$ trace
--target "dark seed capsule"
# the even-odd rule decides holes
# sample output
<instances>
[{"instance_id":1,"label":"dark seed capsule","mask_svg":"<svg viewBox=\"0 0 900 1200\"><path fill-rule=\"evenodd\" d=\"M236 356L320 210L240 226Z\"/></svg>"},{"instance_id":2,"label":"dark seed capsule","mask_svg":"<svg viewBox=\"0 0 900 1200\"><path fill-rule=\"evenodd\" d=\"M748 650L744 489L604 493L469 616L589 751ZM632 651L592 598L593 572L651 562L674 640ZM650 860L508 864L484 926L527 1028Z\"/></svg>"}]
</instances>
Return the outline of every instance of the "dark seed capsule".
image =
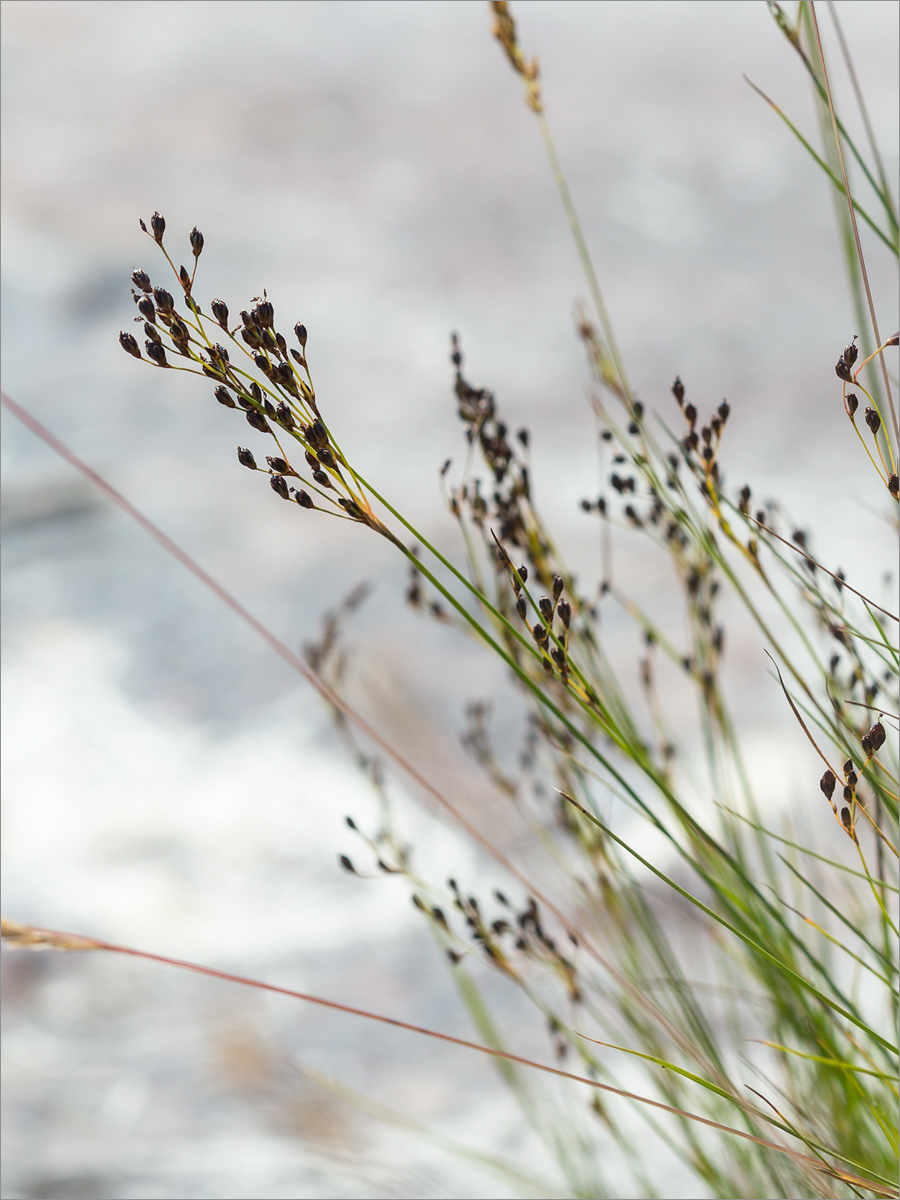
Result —
<instances>
[{"instance_id":1,"label":"dark seed capsule","mask_svg":"<svg viewBox=\"0 0 900 1200\"><path fill-rule=\"evenodd\" d=\"M275 405L267 395L262 401L262 405L266 413L270 418L275 419L277 418L277 410Z\"/></svg>"},{"instance_id":2,"label":"dark seed capsule","mask_svg":"<svg viewBox=\"0 0 900 1200\"><path fill-rule=\"evenodd\" d=\"M683 384L679 377L676 376L676 378L672 386L671 391L679 405L682 405L685 393Z\"/></svg>"},{"instance_id":3,"label":"dark seed capsule","mask_svg":"<svg viewBox=\"0 0 900 1200\"><path fill-rule=\"evenodd\" d=\"M877 753L883 745L886 737L884 728L881 722L876 722L871 728L868 735L872 743L873 753Z\"/></svg>"},{"instance_id":4,"label":"dark seed capsule","mask_svg":"<svg viewBox=\"0 0 900 1200\"><path fill-rule=\"evenodd\" d=\"M310 428L311 441L318 446L328 446L328 436L324 426L321 421L317 418Z\"/></svg>"},{"instance_id":5,"label":"dark seed capsule","mask_svg":"<svg viewBox=\"0 0 900 1200\"><path fill-rule=\"evenodd\" d=\"M120 345L131 355L139 359L142 357L137 341L132 334L124 331L120 331L119 338Z\"/></svg>"},{"instance_id":6,"label":"dark seed capsule","mask_svg":"<svg viewBox=\"0 0 900 1200\"><path fill-rule=\"evenodd\" d=\"M135 268L131 275L132 282L142 291L146 293L152 291L152 285L149 277L147 273L141 269Z\"/></svg>"},{"instance_id":7,"label":"dark seed capsule","mask_svg":"<svg viewBox=\"0 0 900 1200\"><path fill-rule=\"evenodd\" d=\"M211 304L211 310L214 317L223 329L227 332L229 312L227 305L222 301L218 299L214 299Z\"/></svg>"},{"instance_id":8,"label":"dark seed capsule","mask_svg":"<svg viewBox=\"0 0 900 1200\"><path fill-rule=\"evenodd\" d=\"M520 596L516 603L516 608L520 618L524 619L526 615L527 609L525 598Z\"/></svg>"},{"instance_id":9,"label":"dark seed capsule","mask_svg":"<svg viewBox=\"0 0 900 1200\"><path fill-rule=\"evenodd\" d=\"M528 570L525 565L521 565L518 570L519 579L523 583L527 582L528 576Z\"/></svg>"},{"instance_id":10,"label":"dark seed capsule","mask_svg":"<svg viewBox=\"0 0 900 1200\"><path fill-rule=\"evenodd\" d=\"M250 469L256 469L256 461L251 451L247 448L238 446L237 451L238 461L244 466Z\"/></svg>"},{"instance_id":11,"label":"dark seed capsule","mask_svg":"<svg viewBox=\"0 0 900 1200\"><path fill-rule=\"evenodd\" d=\"M265 328L272 328L274 320L274 307L267 299L259 302L254 311L259 324Z\"/></svg>"},{"instance_id":12,"label":"dark seed capsule","mask_svg":"<svg viewBox=\"0 0 900 1200\"><path fill-rule=\"evenodd\" d=\"M234 399L226 387L220 385L215 390L215 396L218 402L223 405L230 408L235 408L236 406Z\"/></svg>"},{"instance_id":13,"label":"dark seed capsule","mask_svg":"<svg viewBox=\"0 0 900 1200\"><path fill-rule=\"evenodd\" d=\"M554 648L551 652L551 657L558 668L562 670L565 666L566 660L564 652L558 648Z\"/></svg>"},{"instance_id":14,"label":"dark seed capsule","mask_svg":"<svg viewBox=\"0 0 900 1200\"><path fill-rule=\"evenodd\" d=\"M254 362L258 369L268 376L271 375L272 371L271 365L267 357L261 353L254 356Z\"/></svg>"},{"instance_id":15,"label":"dark seed capsule","mask_svg":"<svg viewBox=\"0 0 900 1200\"><path fill-rule=\"evenodd\" d=\"M295 336L303 349L307 345L308 333L305 325L301 323L297 323L294 328Z\"/></svg>"},{"instance_id":16,"label":"dark seed capsule","mask_svg":"<svg viewBox=\"0 0 900 1200\"><path fill-rule=\"evenodd\" d=\"M249 390L251 396L257 403L262 404L263 396L262 390L256 382L251 382Z\"/></svg>"},{"instance_id":17,"label":"dark seed capsule","mask_svg":"<svg viewBox=\"0 0 900 1200\"><path fill-rule=\"evenodd\" d=\"M853 770L853 764L852 759L848 758L845 762L843 766L843 773L845 777L849 775Z\"/></svg>"},{"instance_id":18,"label":"dark seed capsule","mask_svg":"<svg viewBox=\"0 0 900 1200\"><path fill-rule=\"evenodd\" d=\"M865 411L865 420L872 433L876 436L881 426L881 420L878 414L873 408L867 407Z\"/></svg>"},{"instance_id":19,"label":"dark seed capsule","mask_svg":"<svg viewBox=\"0 0 900 1200\"><path fill-rule=\"evenodd\" d=\"M158 365L164 367L168 367L165 351L161 344L148 339L145 344L148 357Z\"/></svg>"},{"instance_id":20,"label":"dark seed capsule","mask_svg":"<svg viewBox=\"0 0 900 1200\"><path fill-rule=\"evenodd\" d=\"M855 335L851 342L844 350L842 357L850 368L854 365L858 356L858 348L856 345L856 335Z\"/></svg>"},{"instance_id":21,"label":"dark seed capsule","mask_svg":"<svg viewBox=\"0 0 900 1200\"><path fill-rule=\"evenodd\" d=\"M299 352L292 348L291 347L290 352L291 355L301 368L305 368L307 364L305 357Z\"/></svg>"},{"instance_id":22,"label":"dark seed capsule","mask_svg":"<svg viewBox=\"0 0 900 1200\"><path fill-rule=\"evenodd\" d=\"M889 478L888 485L890 494L896 498L900 495L900 481L897 473L892 473Z\"/></svg>"},{"instance_id":23,"label":"dark seed capsule","mask_svg":"<svg viewBox=\"0 0 900 1200\"><path fill-rule=\"evenodd\" d=\"M535 641L540 646L548 640L547 630L540 624L536 624L532 630L532 635Z\"/></svg>"},{"instance_id":24,"label":"dark seed capsule","mask_svg":"<svg viewBox=\"0 0 900 1200\"><path fill-rule=\"evenodd\" d=\"M348 856L341 854L339 858L340 865L348 872L353 874L357 874L356 870Z\"/></svg>"},{"instance_id":25,"label":"dark seed capsule","mask_svg":"<svg viewBox=\"0 0 900 1200\"><path fill-rule=\"evenodd\" d=\"M696 422L697 416L697 412L696 407L692 404L687 404L684 409L684 414L692 429Z\"/></svg>"},{"instance_id":26,"label":"dark seed capsule","mask_svg":"<svg viewBox=\"0 0 900 1200\"><path fill-rule=\"evenodd\" d=\"M156 318L156 310L154 305L148 295L143 295L138 299L137 306L139 311L145 319L147 321L154 323Z\"/></svg>"},{"instance_id":27,"label":"dark seed capsule","mask_svg":"<svg viewBox=\"0 0 900 1200\"><path fill-rule=\"evenodd\" d=\"M568 629L570 624L571 616L571 605L566 599L561 599L558 605L557 611L560 619L564 627Z\"/></svg>"},{"instance_id":28,"label":"dark seed capsule","mask_svg":"<svg viewBox=\"0 0 900 1200\"><path fill-rule=\"evenodd\" d=\"M845 829L849 832L851 829L851 818L850 809L844 806L841 810L841 819Z\"/></svg>"},{"instance_id":29,"label":"dark seed capsule","mask_svg":"<svg viewBox=\"0 0 900 1200\"><path fill-rule=\"evenodd\" d=\"M276 414L279 421L286 429L293 429L295 425L293 415L287 403L281 400L276 407Z\"/></svg>"},{"instance_id":30,"label":"dark seed capsule","mask_svg":"<svg viewBox=\"0 0 900 1200\"><path fill-rule=\"evenodd\" d=\"M161 337L156 327L148 322L144 322L144 331L147 338L152 341L161 344Z\"/></svg>"},{"instance_id":31,"label":"dark seed capsule","mask_svg":"<svg viewBox=\"0 0 900 1200\"><path fill-rule=\"evenodd\" d=\"M280 362L274 370L273 374L274 380L282 386L287 391L292 394L297 394L297 388L293 371L288 362Z\"/></svg>"},{"instance_id":32,"label":"dark seed capsule","mask_svg":"<svg viewBox=\"0 0 900 1200\"><path fill-rule=\"evenodd\" d=\"M171 322L169 329L170 336L175 343L187 343L189 339L189 332L187 327L180 319L174 318Z\"/></svg>"},{"instance_id":33,"label":"dark seed capsule","mask_svg":"<svg viewBox=\"0 0 900 1200\"><path fill-rule=\"evenodd\" d=\"M590 500L586 499L582 499L580 502L580 506L584 512L589 512L592 510L593 506Z\"/></svg>"},{"instance_id":34,"label":"dark seed capsule","mask_svg":"<svg viewBox=\"0 0 900 1200\"><path fill-rule=\"evenodd\" d=\"M180 281L183 289L186 293L190 291L191 285L191 277L185 266L181 265L178 272Z\"/></svg>"},{"instance_id":35,"label":"dark seed capsule","mask_svg":"<svg viewBox=\"0 0 900 1200\"><path fill-rule=\"evenodd\" d=\"M282 458L278 456L266 456L266 460L271 470L281 475L293 473L288 463Z\"/></svg>"},{"instance_id":36,"label":"dark seed capsule","mask_svg":"<svg viewBox=\"0 0 900 1200\"><path fill-rule=\"evenodd\" d=\"M254 408L246 411L246 418L249 424L254 428L264 433L270 432L268 424L263 414Z\"/></svg>"},{"instance_id":37,"label":"dark seed capsule","mask_svg":"<svg viewBox=\"0 0 900 1200\"><path fill-rule=\"evenodd\" d=\"M358 505L352 499L346 498L339 498L337 502L347 513L350 516L355 519L361 519L363 514Z\"/></svg>"},{"instance_id":38,"label":"dark seed capsule","mask_svg":"<svg viewBox=\"0 0 900 1200\"><path fill-rule=\"evenodd\" d=\"M847 408L851 416L852 417L858 409L858 398L855 393L847 393L846 400Z\"/></svg>"},{"instance_id":39,"label":"dark seed capsule","mask_svg":"<svg viewBox=\"0 0 900 1200\"><path fill-rule=\"evenodd\" d=\"M295 492L294 497L298 505L308 509L314 507L314 501L306 491L301 489L301 490Z\"/></svg>"},{"instance_id":40,"label":"dark seed capsule","mask_svg":"<svg viewBox=\"0 0 900 1200\"><path fill-rule=\"evenodd\" d=\"M633 415L635 421L640 421L644 412L644 404L639 400L635 400L633 406Z\"/></svg>"},{"instance_id":41,"label":"dark seed capsule","mask_svg":"<svg viewBox=\"0 0 900 1200\"><path fill-rule=\"evenodd\" d=\"M199 257L204 245L204 237L195 225L190 234L190 242L194 257Z\"/></svg>"},{"instance_id":42,"label":"dark seed capsule","mask_svg":"<svg viewBox=\"0 0 900 1200\"><path fill-rule=\"evenodd\" d=\"M850 771L847 776L847 785L850 789L854 789L858 782L858 777L855 771Z\"/></svg>"},{"instance_id":43,"label":"dark seed capsule","mask_svg":"<svg viewBox=\"0 0 900 1200\"><path fill-rule=\"evenodd\" d=\"M564 583L562 577L558 575L555 575L552 583L552 593L554 601L558 600L564 589Z\"/></svg>"},{"instance_id":44,"label":"dark seed capsule","mask_svg":"<svg viewBox=\"0 0 900 1200\"><path fill-rule=\"evenodd\" d=\"M722 423L724 424L727 420L730 413L730 407L727 401L724 399L718 408L718 413Z\"/></svg>"},{"instance_id":45,"label":"dark seed capsule","mask_svg":"<svg viewBox=\"0 0 900 1200\"><path fill-rule=\"evenodd\" d=\"M545 621L550 622L552 618L553 610L553 604L549 597L540 597L539 603L539 607L542 615Z\"/></svg>"},{"instance_id":46,"label":"dark seed capsule","mask_svg":"<svg viewBox=\"0 0 900 1200\"><path fill-rule=\"evenodd\" d=\"M165 289L160 287L156 287L152 290L156 302L156 306L161 313L168 314L172 312L174 308L174 299L170 293Z\"/></svg>"},{"instance_id":47,"label":"dark seed capsule","mask_svg":"<svg viewBox=\"0 0 900 1200\"><path fill-rule=\"evenodd\" d=\"M258 330L253 326L245 326L241 331L241 337L251 349L258 349L261 344L261 336Z\"/></svg>"},{"instance_id":48,"label":"dark seed capsule","mask_svg":"<svg viewBox=\"0 0 900 1200\"><path fill-rule=\"evenodd\" d=\"M166 226L166 221L158 212L154 212L151 221L151 228L154 239L161 245Z\"/></svg>"},{"instance_id":49,"label":"dark seed capsule","mask_svg":"<svg viewBox=\"0 0 900 1200\"><path fill-rule=\"evenodd\" d=\"M865 754L867 759L871 757L873 753L872 740L869 734L864 734L860 740L861 746Z\"/></svg>"},{"instance_id":50,"label":"dark seed capsule","mask_svg":"<svg viewBox=\"0 0 900 1200\"><path fill-rule=\"evenodd\" d=\"M832 798L836 784L836 780L834 775L830 770L826 770L820 780L820 788L824 794L829 800Z\"/></svg>"},{"instance_id":51,"label":"dark seed capsule","mask_svg":"<svg viewBox=\"0 0 900 1200\"><path fill-rule=\"evenodd\" d=\"M305 458L311 469L315 470L319 469L319 463L315 454L311 451L307 449L305 452Z\"/></svg>"},{"instance_id":52,"label":"dark seed capsule","mask_svg":"<svg viewBox=\"0 0 900 1200\"><path fill-rule=\"evenodd\" d=\"M853 378L848 364L842 356L835 365L835 372L839 379L846 382L852 382Z\"/></svg>"},{"instance_id":53,"label":"dark seed capsule","mask_svg":"<svg viewBox=\"0 0 900 1200\"><path fill-rule=\"evenodd\" d=\"M275 474L270 477L270 485L276 493L286 500L290 497L287 483L283 476L279 474Z\"/></svg>"},{"instance_id":54,"label":"dark seed capsule","mask_svg":"<svg viewBox=\"0 0 900 1200\"><path fill-rule=\"evenodd\" d=\"M331 451L328 447L323 447L318 450L318 457L320 462L327 467L336 468L336 463L334 457Z\"/></svg>"},{"instance_id":55,"label":"dark seed capsule","mask_svg":"<svg viewBox=\"0 0 900 1200\"><path fill-rule=\"evenodd\" d=\"M846 803L851 803L853 799L853 787L848 784L848 785L843 788L843 798Z\"/></svg>"},{"instance_id":56,"label":"dark seed capsule","mask_svg":"<svg viewBox=\"0 0 900 1200\"><path fill-rule=\"evenodd\" d=\"M313 472L313 478L320 486L328 488L332 486L331 481L327 474L323 471L317 470Z\"/></svg>"}]
</instances>

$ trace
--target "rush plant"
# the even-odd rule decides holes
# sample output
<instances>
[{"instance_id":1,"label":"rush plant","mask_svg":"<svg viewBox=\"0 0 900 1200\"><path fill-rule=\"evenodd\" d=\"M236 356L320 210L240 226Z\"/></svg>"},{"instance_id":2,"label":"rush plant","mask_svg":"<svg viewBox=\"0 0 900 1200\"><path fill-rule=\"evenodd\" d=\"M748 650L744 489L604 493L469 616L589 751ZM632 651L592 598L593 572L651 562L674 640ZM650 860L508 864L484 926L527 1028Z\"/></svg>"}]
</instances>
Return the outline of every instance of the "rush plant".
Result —
<instances>
[{"instance_id":1,"label":"rush plant","mask_svg":"<svg viewBox=\"0 0 900 1200\"><path fill-rule=\"evenodd\" d=\"M465 743L494 785L497 801L524 816L556 882L518 867L348 705L333 669L341 615L334 616L304 662L276 643L332 705L354 755L380 790L381 774L356 738L373 739L400 770L412 773L509 877L509 886L483 895L473 881L424 879L386 805L381 827L367 831L346 820L362 847L340 863L408 877L412 901L442 947L479 1031L478 1045L418 1029L494 1056L533 1126L556 1152L570 1196L613 1195L603 1162L612 1144L631 1168L637 1195L662 1195L646 1163L641 1123L690 1169L700 1194L724 1197L833 1197L897 1195L898 880L897 617L814 554L812 534L785 521L777 504L757 502L752 485L726 482L730 404L703 413L673 364L670 394L656 412L634 394L545 116L538 61L523 53L508 4L491 3L494 35L525 89L582 263L592 304L577 319L609 488L581 502L586 518L600 523L602 546L613 528L648 541L670 566L672 604L682 615L684 636L634 603L605 563L600 590L587 595L541 515L529 461L530 438L488 388L470 382L459 337L451 340L452 385L466 455L462 473L440 472L449 518L459 528L459 558L444 555L362 473L341 448L341 410L314 388L310 334L300 321L286 333L265 293L234 315L225 301L199 299L198 267L205 239L195 227L187 239L192 267L181 266L160 213L141 225L173 277L160 285L142 267L131 274L139 333L121 332L120 345L145 367L188 372L240 423L239 465L266 478L277 502L296 505L298 521L331 518L355 523L388 540L408 561L410 607L456 627L502 661L527 710L521 761L511 770L491 742L487 706L472 705ZM880 330L858 231L861 220L894 257L899 243L896 209L876 145L857 147L835 110L814 4L802 3L794 21L777 3L768 6L811 78L821 106L823 152L792 127L836 191L858 328L835 353L833 403L843 405L872 504L887 511L885 561L896 554L898 426L885 350L899 343ZM818 821L804 834L767 822L750 781L743 738L722 675L728 608L770 656L786 723L821 759ZM482 961L523 991L546 1021L558 1065L534 1062L510 1051L478 994L471 961ZM641 631L640 698L635 700L606 643L601 614L612 603L625 607ZM9 922L4 935L16 943L140 953L129 948ZM674 727L660 681L682 710L695 709L697 756ZM537 1071L561 1077L585 1099L536 1093ZM869 188L863 201L849 185L848 159Z\"/></svg>"}]
</instances>

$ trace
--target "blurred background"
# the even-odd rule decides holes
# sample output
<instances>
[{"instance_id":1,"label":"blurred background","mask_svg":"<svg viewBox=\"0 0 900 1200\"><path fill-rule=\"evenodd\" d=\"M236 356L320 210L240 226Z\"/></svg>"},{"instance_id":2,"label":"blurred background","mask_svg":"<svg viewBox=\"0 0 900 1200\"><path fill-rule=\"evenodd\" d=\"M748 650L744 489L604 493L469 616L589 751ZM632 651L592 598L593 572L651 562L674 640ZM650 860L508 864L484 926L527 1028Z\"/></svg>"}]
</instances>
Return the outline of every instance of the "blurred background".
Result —
<instances>
[{"instance_id":1,"label":"blurred background","mask_svg":"<svg viewBox=\"0 0 900 1200\"><path fill-rule=\"evenodd\" d=\"M131 326L130 270L139 265L167 286L158 252L137 226L158 208L184 260L195 223L207 238L195 290L238 311L266 288L282 329L304 320L317 395L350 460L446 552L461 557L437 484L442 461L464 455L453 399L448 335L459 331L471 383L492 387L511 426L530 426L539 505L589 588L599 579L597 527L578 502L600 490L596 441L572 310L586 290L535 125L479 2L6 1L3 6L3 388L143 510L294 649L316 636L323 615L362 579L373 589L349 626L350 694L398 746L496 832L504 815L458 744L467 701L491 695L502 677L475 645L407 610L401 557L368 531L285 505L234 459L249 430L196 379L147 370L122 353L116 335ZM139 528L4 410L3 415L4 909L11 917L192 959L471 1037L472 1030L440 953L412 909L404 881L354 879L338 869L338 853L360 854L343 817L373 828L376 806L311 689ZM847 431L832 365L855 330L829 195L819 171L741 75L747 74L812 136L816 117L805 73L763 3L525 1L514 5L524 50L540 57L547 112L596 261L632 383L648 408L672 417L671 381L679 374L702 414L727 396L732 408L724 458L731 481L780 497L824 560L882 598L882 520L856 471L861 450ZM553 1193L562 1186L489 1062L366 1023L144 963L89 956L5 953L5 1197L460 1197L530 1195L524 1183L462 1156L456 1146L498 1154ZM804 751L786 725L758 638L729 647L739 713L767 771L777 762L783 802L809 788ZM892 179L897 171L896 4L837 3ZM426 876L491 885L493 872L447 824L429 817L395 779L399 824ZM531 1013L486 971L482 980L513 1047L549 1058ZM621 582L635 596L665 602L665 581L631 538L620 537ZM882 329L896 325L894 268L865 240ZM430 1127L431 1135L374 1117L361 1102L322 1087L324 1075ZM501 744L513 743L518 712L513 701L495 717ZM850 104L830 24L824 22L839 97Z\"/></svg>"}]
</instances>

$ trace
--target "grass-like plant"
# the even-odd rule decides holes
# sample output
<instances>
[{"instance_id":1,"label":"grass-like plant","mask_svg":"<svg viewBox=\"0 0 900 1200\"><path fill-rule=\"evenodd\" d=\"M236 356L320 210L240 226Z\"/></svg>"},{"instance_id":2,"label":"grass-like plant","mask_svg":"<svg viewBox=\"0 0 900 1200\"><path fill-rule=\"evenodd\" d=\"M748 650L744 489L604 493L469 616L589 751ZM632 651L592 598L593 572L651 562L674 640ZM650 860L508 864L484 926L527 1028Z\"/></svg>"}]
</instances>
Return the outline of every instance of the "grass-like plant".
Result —
<instances>
[{"instance_id":1,"label":"grass-like plant","mask_svg":"<svg viewBox=\"0 0 900 1200\"><path fill-rule=\"evenodd\" d=\"M413 901L445 951L481 1036L478 1044L416 1029L494 1055L536 1129L555 1150L571 1196L612 1195L590 1123L629 1160L639 1194L661 1195L645 1160L639 1119L691 1169L703 1194L724 1197L837 1197L897 1195L898 761L891 726L897 722L897 618L813 555L811 536L725 480L729 404L702 415L677 376L668 409L652 414L634 394L546 119L537 61L524 56L508 4L493 2L494 34L525 88L578 250L593 305L578 321L601 445L607 454L609 493L582 503L588 518L648 539L667 560L686 632L681 644L607 575L598 595L584 595L538 509L525 429L514 435L492 392L467 380L460 341L452 339L455 398L467 448L462 474L441 471L448 511L460 534L461 563L443 554L347 459L340 442L340 412L315 390L304 324L280 332L271 299L258 297L235 320L223 300L201 304L195 288L204 239L196 227L190 234L192 269L178 264L159 213L142 226L174 274L171 293L140 269L131 275L144 342L123 331L122 348L146 365L193 373L254 431L236 453L242 467L264 475L279 501L365 527L388 541L409 560L409 605L457 627L503 661L528 710L526 750L518 773L506 769L491 744L484 707L473 707L466 744L494 783L499 802L518 809L555 872L553 885L519 869L343 700L331 668L339 621L335 616L305 662L257 627L323 693L375 788L382 778L354 738L360 732L418 781L510 876L510 888L485 896L469 881L423 879L386 806L382 827L367 834L348 818L375 870L408 877ZM896 210L874 138L866 151L855 145L835 110L813 3L802 3L794 20L776 3L769 9L809 73L819 100L824 151L791 127L834 185L859 333L836 356L834 393L861 444L857 451L896 530L898 426L885 348L868 283L857 223L863 222L894 257L899 244ZM821 819L835 822L836 839L768 827L752 787L721 674L724 601L754 627L782 690L784 719L821 757ZM468 965L473 956L506 976L545 1016L560 1065L538 1064L508 1051L480 997ZM639 703L614 667L599 619L604 605L619 603L632 615L644 638ZM659 696L660 678L696 707L702 762L680 746ZM128 948L8 922L3 931L14 942L140 953ZM586 1106L534 1091L534 1068L590 1089ZM687 948L674 946L668 901L691 926ZM639 1094L621 1086L621 1062L645 1079ZM864 201L849 187L849 159L869 188Z\"/></svg>"}]
</instances>

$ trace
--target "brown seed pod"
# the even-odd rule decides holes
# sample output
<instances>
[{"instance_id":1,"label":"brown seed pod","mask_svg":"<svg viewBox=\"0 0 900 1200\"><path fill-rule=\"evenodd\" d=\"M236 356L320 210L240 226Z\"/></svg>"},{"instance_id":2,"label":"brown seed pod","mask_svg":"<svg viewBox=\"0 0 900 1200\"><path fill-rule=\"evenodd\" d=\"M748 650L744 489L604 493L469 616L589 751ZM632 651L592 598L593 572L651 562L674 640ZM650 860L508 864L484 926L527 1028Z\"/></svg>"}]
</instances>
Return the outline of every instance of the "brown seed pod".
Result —
<instances>
[{"instance_id":1,"label":"brown seed pod","mask_svg":"<svg viewBox=\"0 0 900 1200\"><path fill-rule=\"evenodd\" d=\"M156 302L156 306L160 313L167 314L171 313L174 309L174 299L170 293L165 289L161 287L156 287L152 290Z\"/></svg>"},{"instance_id":2,"label":"brown seed pod","mask_svg":"<svg viewBox=\"0 0 900 1200\"><path fill-rule=\"evenodd\" d=\"M215 396L218 402L223 405L230 408L235 408L236 406L234 399L226 387L220 385L215 390Z\"/></svg>"},{"instance_id":3,"label":"brown seed pod","mask_svg":"<svg viewBox=\"0 0 900 1200\"><path fill-rule=\"evenodd\" d=\"M279 474L273 474L270 478L270 485L275 492L285 500L289 499L289 492L287 483L284 477Z\"/></svg>"},{"instance_id":4,"label":"brown seed pod","mask_svg":"<svg viewBox=\"0 0 900 1200\"><path fill-rule=\"evenodd\" d=\"M868 735L871 741L873 753L877 753L884 744L886 737L884 728L880 721L874 724L870 729Z\"/></svg>"},{"instance_id":5,"label":"brown seed pod","mask_svg":"<svg viewBox=\"0 0 900 1200\"><path fill-rule=\"evenodd\" d=\"M820 787L825 796L830 800L833 796L836 784L836 779L834 773L827 769L820 779Z\"/></svg>"},{"instance_id":6,"label":"brown seed pod","mask_svg":"<svg viewBox=\"0 0 900 1200\"><path fill-rule=\"evenodd\" d=\"M132 334L124 331L120 331L119 338L120 345L131 355L139 359L142 357L137 341Z\"/></svg>"},{"instance_id":7,"label":"brown seed pod","mask_svg":"<svg viewBox=\"0 0 900 1200\"><path fill-rule=\"evenodd\" d=\"M244 466L250 469L256 469L256 461L250 449L238 446L237 451L238 461Z\"/></svg>"},{"instance_id":8,"label":"brown seed pod","mask_svg":"<svg viewBox=\"0 0 900 1200\"><path fill-rule=\"evenodd\" d=\"M286 429L293 429L295 425L293 415L287 403L281 400L276 407L276 414L279 421Z\"/></svg>"},{"instance_id":9,"label":"brown seed pod","mask_svg":"<svg viewBox=\"0 0 900 1200\"><path fill-rule=\"evenodd\" d=\"M138 298L137 305L139 311L147 322L155 323L156 317L156 309L151 299L145 294Z\"/></svg>"},{"instance_id":10,"label":"brown seed pod","mask_svg":"<svg viewBox=\"0 0 900 1200\"><path fill-rule=\"evenodd\" d=\"M145 343L145 347L149 358L158 365L162 367L168 367L168 364L164 348L161 344L148 339Z\"/></svg>"},{"instance_id":11,"label":"brown seed pod","mask_svg":"<svg viewBox=\"0 0 900 1200\"><path fill-rule=\"evenodd\" d=\"M266 433L271 432L263 414L254 408L246 411L246 419L251 426L261 432Z\"/></svg>"}]
</instances>

